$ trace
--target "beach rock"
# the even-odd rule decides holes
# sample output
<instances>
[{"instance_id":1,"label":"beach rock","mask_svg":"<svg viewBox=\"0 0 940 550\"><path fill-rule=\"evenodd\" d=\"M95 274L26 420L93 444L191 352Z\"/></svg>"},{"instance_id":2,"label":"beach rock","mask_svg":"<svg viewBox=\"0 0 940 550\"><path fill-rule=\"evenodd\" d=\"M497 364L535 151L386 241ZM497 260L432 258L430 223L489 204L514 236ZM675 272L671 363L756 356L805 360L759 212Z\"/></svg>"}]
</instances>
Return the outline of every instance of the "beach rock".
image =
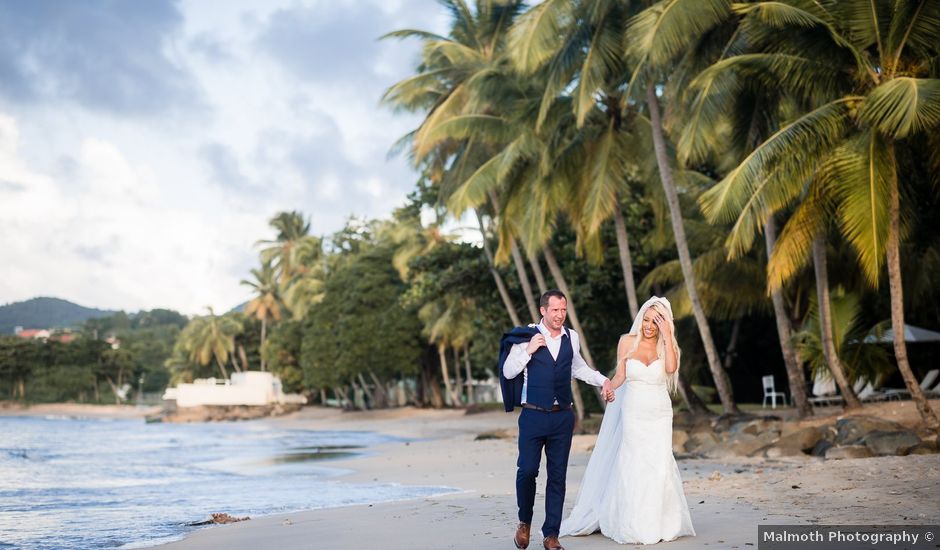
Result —
<instances>
[{"instance_id":1,"label":"beach rock","mask_svg":"<svg viewBox=\"0 0 940 550\"><path fill-rule=\"evenodd\" d=\"M768 431L754 435L744 432L733 434L725 441L723 446L729 449L733 455L742 456L750 456L767 447L775 441L777 436L775 431Z\"/></svg>"},{"instance_id":2,"label":"beach rock","mask_svg":"<svg viewBox=\"0 0 940 550\"><path fill-rule=\"evenodd\" d=\"M473 439L476 441L504 439L514 439L516 435L513 431L504 429L498 429L480 433Z\"/></svg>"},{"instance_id":3,"label":"beach rock","mask_svg":"<svg viewBox=\"0 0 940 550\"><path fill-rule=\"evenodd\" d=\"M681 430L675 430L674 428L672 436L672 445L674 453L682 453L685 449L685 445L689 438L688 432Z\"/></svg>"},{"instance_id":4,"label":"beach rock","mask_svg":"<svg viewBox=\"0 0 940 550\"><path fill-rule=\"evenodd\" d=\"M874 431L865 436L864 443L874 455L882 456L901 455L907 454L910 449L921 443L920 439L914 432L906 430L899 430L897 431Z\"/></svg>"},{"instance_id":5,"label":"beach rock","mask_svg":"<svg viewBox=\"0 0 940 550\"><path fill-rule=\"evenodd\" d=\"M910 448L907 453L909 455L935 454L938 453L938 449L936 445L932 442L927 441L923 441L915 446Z\"/></svg>"},{"instance_id":6,"label":"beach rock","mask_svg":"<svg viewBox=\"0 0 940 550\"><path fill-rule=\"evenodd\" d=\"M730 427L729 432L734 433L744 433L752 435L758 435L769 431L779 435L782 421L771 417L769 418L762 418L748 421L738 422Z\"/></svg>"},{"instance_id":7,"label":"beach rock","mask_svg":"<svg viewBox=\"0 0 940 550\"><path fill-rule=\"evenodd\" d=\"M834 446L832 442L826 439L820 439L814 447L810 453L812 456L825 457L828 450Z\"/></svg>"},{"instance_id":8,"label":"beach rock","mask_svg":"<svg viewBox=\"0 0 940 550\"><path fill-rule=\"evenodd\" d=\"M847 445L845 446L833 446L826 451L825 458L829 459L868 458L874 456L870 450L865 445Z\"/></svg>"},{"instance_id":9,"label":"beach rock","mask_svg":"<svg viewBox=\"0 0 940 550\"><path fill-rule=\"evenodd\" d=\"M839 445L853 445L860 442L869 433L875 431L884 431L888 432L904 430L903 426L894 422L874 417L866 416L857 416L839 419L836 423L837 434L833 442Z\"/></svg>"},{"instance_id":10,"label":"beach rock","mask_svg":"<svg viewBox=\"0 0 940 550\"><path fill-rule=\"evenodd\" d=\"M792 456L811 451L822 438L822 430L814 426L810 426L796 431L788 435L783 436L767 449L767 458L773 458L780 456Z\"/></svg>"},{"instance_id":11,"label":"beach rock","mask_svg":"<svg viewBox=\"0 0 940 550\"><path fill-rule=\"evenodd\" d=\"M276 404L263 406L203 406L169 409L155 417L148 417L146 421L151 422L185 423L202 422L236 421L285 415L300 410L303 405L295 404Z\"/></svg>"},{"instance_id":12,"label":"beach rock","mask_svg":"<svg viewBox=\"0 0 940 550\"><path fill-rule=\"evenodd\" d=\"M690 435L688 440L685 444L685 451L692 452L706 453L712 450L720 444L720 440L714 432L709 430L705 431L694 432Z\"/></svg>"},{"instance_id":13,"label":"beach rock","mask_svg":"<svg viewBox=\"0 0 940 550\"><path fill-rule=\"evenodd\" d=\"M723 432L730 431L733 426L739 424L751 422L760 418L750 414L724 414L712 421L711 426L714 431L719 432Z\"/></svg>"},{"instance_id":14,"label":"beach rock","mask_svg":"<svg viewBox=\"0 0 940 550\"><path fill-rule=\"evenodd\" d=\"M690 428L699 422L700 418L689 411L681 411L674 414L673 419L673 427Z\"/></svg>"}]
</instances>

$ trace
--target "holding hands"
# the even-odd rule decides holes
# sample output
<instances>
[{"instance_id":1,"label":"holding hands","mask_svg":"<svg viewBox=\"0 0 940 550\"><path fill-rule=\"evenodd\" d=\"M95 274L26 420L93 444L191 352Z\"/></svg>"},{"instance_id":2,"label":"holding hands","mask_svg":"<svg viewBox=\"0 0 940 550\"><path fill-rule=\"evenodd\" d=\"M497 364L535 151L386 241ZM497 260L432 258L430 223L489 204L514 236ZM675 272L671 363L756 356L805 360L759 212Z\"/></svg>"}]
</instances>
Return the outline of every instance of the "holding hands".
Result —
<instances>
[{"instance_id":1,"label":"holding hands","mask_svg":"<svg viewBox=\"0 0 940 550\"><path fill-rule=\"evenodd\" d=\"M611 386L611 380L606 380L602 387L602 394L606 402L610 403L614 401L615 399L614 391Z\"/></svg>"}]
</instances>

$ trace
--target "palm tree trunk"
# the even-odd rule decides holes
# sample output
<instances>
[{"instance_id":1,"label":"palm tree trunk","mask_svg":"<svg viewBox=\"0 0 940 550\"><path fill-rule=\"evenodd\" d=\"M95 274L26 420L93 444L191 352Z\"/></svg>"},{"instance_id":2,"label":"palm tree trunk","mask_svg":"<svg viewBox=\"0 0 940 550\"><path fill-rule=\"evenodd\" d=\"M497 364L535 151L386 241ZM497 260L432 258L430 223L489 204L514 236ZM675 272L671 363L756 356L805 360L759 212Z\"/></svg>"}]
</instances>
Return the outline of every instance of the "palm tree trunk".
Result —
<instances>
[{"instance_id":1,"label":"palm tree trunk","mask_svg":"<svg viewBox=\"0 0 940 550\"><path fill-rule=\"evenodd\" d=\"M537 323L540 317L538 308L534 299L532 289L525 266L523 259L516 241L511 242L511 253L527 304L532 321Z\"/></svg>"},{"instance_id":2,"label":"palm tree trunk","mask_svg":"<svg viewBox=\"0 0 940 550\"><path fill-rule=\"evenodd\" d=\"M376 399L376 408L389 408L390 404L390 397L386 386L375 374L371 369L367 369L370 378L375 386L374 394Z\"/></svg>"},{"instance_id":3,"label":"palm tree trunk","mask_svg":"<svg viewBox=\"0 0 940 550\"><path fill-rule=\"evenodd\" d=\"M797 357L792 341L792 330L781 288L771 293L779 341L787 373L791 398L797 409L798 417L802 418L813 415L812 407L808 399L806 382L802 366ZM768 258L770 257L775 246L776 240L776 223L772 213L765 222L764 229L766 249Z\"/></svg>"},{"instance_id":4,"label":"palm tree trunk","mask_svg":"<svg viewBox=\"0 0 940 550\"><path fill-rule=\"evenodd\" d=\"M260 368L262 372L266 372L266 365L264 357L262 351L265 341L266 337L266 317L262 317L261 322L261 340L259 349L260 363Z\"/></svg>"},{"instance_id":5,"label":"palm tree trunk","mask_svg":"<svg viewBox=\"0 0 940 550\"><path fill-rule=\"evenodd\" d=\"M455 375L454 395L456 399L457 406L461 406L463 403L463 382L460 370L459 351L457 347L452 347Z\"/></svg>"},{"instance_id":6,"label":"palm tree trunk","mask_svg":"<svg viewBox=\"0 0 940 550\"><path fill-rule=\"evenodd\" d=\"M940 422L932 409L915 377L909 364L904 336L904 315L903 292L900 263L900 214L897 172L893 168L889 200L890 221L887 248L887 266L889 278L891 317L895 355L899 370L918 410L926 426L936 433L940 434ZM894 145L889 144L889 153L894 167Z\"/></svg>"},{"instance_id":7,"label":"palm tree trunk","mask_svg":"<svg viewBox=\"0 0 940 550\"><path fill-rule=\"evenodd\" d=\"M734 401L731 383L721 365L717 351L698 292L690 254L683 224L683 220L677 192L667 154L658 102L653 83L647 85L646 95L650 114L652 134L656 158L661 180L667 199L677 249L686 289L689 296L695 318L711 372L725 413L740 413Z\"/></svg>"},{"instance_id":8,"label":"palm tree trunk","mask_svg":"<svg viewBox=\"0 0 940 550\"><path fill-rule=\"evenodd\" d=\"M516 240L512 239L510 243L510 248L514 263L531 317L534 322L538 322L539 317L538 310L533 299L531 286L526 271ZM494 191L490 190L488 194L494 213L498 216L501 212L501 208L498 197Z\"/></svg>"},{"instance_id":9,"label":"palm tree trunk","mask_svg":"<svg viewBox=\"0 0 940 550\"><path fill-rule=\"evenodd\" d=\"M540 265L537 255L535 253L528 255L528 259L529 263L532 268L539 290L540 296L544 294L548 289L543 272Z\"/></svg>"},{"instance_id":10,"label":"palm tree trunk","mask_svg":"<svg viewBox=\"0 0 940 550\"><path fill-rule=\"evenodd\" d=\"M736 347L740 331L742 317L737 317L733 322L731 335L725 354L723 365L725 369L731 368L736 352Z\"/></svg>"},{"instance_id":11,"label":"palm tree trunk","mask_svg":"<svg viewBox=\"0 0 940 550\"><path fill-rule=\"evenodd\" d=\"M363 392L371 405L371 408L378 408L376 402L375 396L373 391L368 388L368 385L363 376L361 372L357 374L357 378Z\"/></svg>"},{"instance_id":12,"label":"palm tree trunk","mask_svg":"<svg viewBox=\"0 0 940 550\"><path fill-rule=\"evenodd\" d=\"M817 298L823 350L829 369L845 400L846 408L856 408L861 407L861 403L853 391L852 385L848 380L834 345L832 327L825 243L823 234L819 233L813 240L813 255L817 292Z\"/></svg>"},{"instance_id":13,"label":"palm tree trunk","mask_svg":"<svg viewBox=\"0 0 940 550\"><path fill-rule=\"evenodd\" d=\"M678 375L678 387L680 395L685 403L690 412L697 416L713 416L712 412L697 394L695 393L687 379L684 375L681 368Z\"/></svg>"},{"instance_id":14,"label":"palm tree trunk","mask_svg":"<svg viewBox=\"0 0 940 550\"><path fill-rule=\"evenodd\" d=\"M559 290L567 296L567 310L572 323L580 338L580 349L585 360L590 367L597 370L589 350L586 337L578 318L571 293L558 263L552 251L547 245L543 245L543 255ZM584 416L583 402L576 382L572 379L572 391L576 407L577 420L579 425ZM600 387L595 392L602 409L606 408L606 402L601 394Z\"/></svg>"},{"instance_id":15,"label":"palm tree trunk","mask_svg":"<svg viewBox=\"0 0 940 550\"><path fill-rule=\"evenodd\" d=\"M445 395L451 396L451 406L455 407L459 404L456 401L451 384L449 375L445 349L443 346L438 346L438 350L441 372L443 377L445 388Z\"/></svg>"},{"instance_id":16,"label":"palm tree trunk","mask_svg":"<svg viewBox=\"0 0 940 550\"><path fill-rule=\"evenodd\" d=\"M615 231L618 245L618 249L625 285L625 290L630 312L630 319L634 318L638 312L638 303L636 290L633 273L632 259L629 247L629 242L621 209L618 205L614 210Z\"/></svg>"},{"instance_id":17,"label":"palm tree trunk","mask_svg":"<svg viewBox=\"0 0 940 550\"><path fill-rule=\"evenodd\" d=\"M489 245L481 214L478 210L474 210L477 218L482 238L484 251L488 264L491 273L497 286L500 296L514 326L521 326L522 324L518 315L513 305L504 281L495 266L495 262L491 251Z\"/></svg>"},{"instance_id":18,"label":"palm tree trunk","mask_svg":"<svg viewBox=\"0 0 940 550\"><path fill-rule=\"evenodd\" d=\"M227 373L223 364L220 359L216 355L216 361L221 373L224 380L228 380L228 378Z\"/></svg>"},{"instance_id":19,"label":"palm tree trunk","mask_svg":"<svg viewBox=\"0 0 940 550\"><path fill-rule=\"evenodd\" d=\"M472 375L469 353L469 346L465 345L463 351L464 361L465 365L466 383L467 404L472 405L476 402L473 394Z\"/></svg>"}]
</instances>

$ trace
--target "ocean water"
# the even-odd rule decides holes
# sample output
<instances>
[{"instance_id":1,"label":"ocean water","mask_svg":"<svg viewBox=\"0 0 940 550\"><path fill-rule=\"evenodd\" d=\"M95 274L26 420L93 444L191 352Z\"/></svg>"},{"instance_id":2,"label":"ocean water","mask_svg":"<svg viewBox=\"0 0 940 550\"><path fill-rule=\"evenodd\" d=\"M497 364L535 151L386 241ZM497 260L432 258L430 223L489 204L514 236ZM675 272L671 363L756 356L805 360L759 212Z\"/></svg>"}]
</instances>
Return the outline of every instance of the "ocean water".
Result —
<instances>
[{"instance_id":1,"label":"ocean water","mask_svg":"<svg viewBox=\"0 0 940 550\"><path fill-rule=\"evenodd\" d=\"M195 528L186 524L206 520L214 511L239 516L254 516L308 509L406 499L451 492L451 488L404 486L393 484L355 484L342 482L343 470L330 467L330 459L368 451L371 446L396 439L373 433L273 429L257 423L146 424L141 420L116 420L22 417L0 417L0 549L138 548L178 539Z\"/></svg>"}]
</instances>

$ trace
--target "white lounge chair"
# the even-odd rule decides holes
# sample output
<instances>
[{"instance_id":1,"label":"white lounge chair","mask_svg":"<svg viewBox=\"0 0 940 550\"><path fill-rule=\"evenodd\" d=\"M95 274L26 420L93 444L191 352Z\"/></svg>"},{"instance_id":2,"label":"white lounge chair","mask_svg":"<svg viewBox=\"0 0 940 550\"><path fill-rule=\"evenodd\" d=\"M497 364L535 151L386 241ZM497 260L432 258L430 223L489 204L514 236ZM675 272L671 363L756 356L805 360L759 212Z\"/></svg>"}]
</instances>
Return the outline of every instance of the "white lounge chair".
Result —
<instances>
[{"instance_id":1,"label":"white lounge chair","mask_svg":"<svg viewBox=\"0 0 940 550\"><path fill-rule=\"evenodd\" d=\"M824 406L837 405L843 401L842 396L837 395L837 388L833 378L830 374L819 371L815 376L812 391L813 397L809 398L809 402L814 406Z\"/></svg>"},{"instance_id":2,"label":"white lounge chair","mask_svg":"<svg viewBox=\"0 0 940 550\"><path fill-rule=\"evenodd\" d=\"M776 401L779 396L783 404L786 405L786 393L775 391L775 384L773 375L762 376L763 392L764 392L763 399L762 408L766 408L767 400L771 398L772 404L772 408L776 409Z\"/></svg>"},{"instance_id":3,"label":"white lounge chair","mask_svg":"<svg viewBox=\"0 0 940 550\"><path fill-rule=\"evenodd\" d=\"M934 384L937 380L938 376L940 376L940 369L932 369L926 373L920 384L920 388L926 393L933 383ZM910 393L908 389L893 388L889 389L885 389L884 392L888 398L894 398L899 399L903 396L909 397Z\"/></svg>"}]
</instances>

